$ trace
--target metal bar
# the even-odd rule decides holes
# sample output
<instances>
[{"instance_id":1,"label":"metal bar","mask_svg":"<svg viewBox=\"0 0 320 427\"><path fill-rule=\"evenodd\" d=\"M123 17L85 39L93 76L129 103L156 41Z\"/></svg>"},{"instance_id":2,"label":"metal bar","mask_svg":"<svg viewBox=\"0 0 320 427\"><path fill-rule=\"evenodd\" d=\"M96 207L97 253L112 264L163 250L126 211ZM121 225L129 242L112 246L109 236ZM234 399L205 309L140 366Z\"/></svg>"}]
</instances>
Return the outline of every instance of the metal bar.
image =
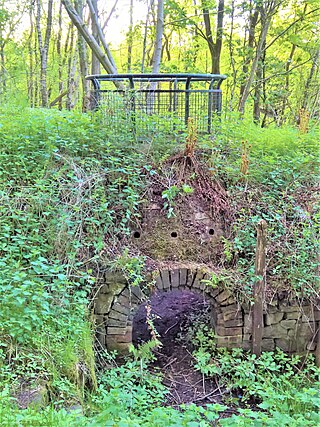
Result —
<instances>
[{"instance_id":1,"label":"metal bar","mask_svg":"<svg viewBox=\"0 0 320 427\"><path fill-rule=\"evenodd\" d=\"M174 94L173 107L173 111L176 112L178 101L177 92L178 94L178 82L176 78L174 81L174 91L173 89Z\"/></svg>"},{"instance_id":2,"label":"metal bar","mask_svg":"<svg viewBox=\"0 0 320 427\"><path fill-rule=\"evenodd\" d=\"M213 98L213 94L212 90L214 82L215 81L211 81L209 86L208 101L208 126L207 130L209 134L211 133L212 119L212 112Z\"/></svg>"},{"instance_id":3,"label":"metal bar","mask_svg":"<svg viewBox=\"0 0 320 427\"><path fill-rule=\"evenodd\" d=\"M161 74L119 74L97 75L89 75L85 78L89 80L94 80L94 79L103 81L111 80L111 81L115 80L128 79L132 78L135 80L144 80L153 81L164 80L168 79L185 81L190 78L195 81L209 81L213 80L218 82L220 85L223 80L227 78L227 75L213 74L197 74L179 73L175 74L171 73L165 73Z\"/></svg>"},{"instance_id":4,"label":"metal bar","mask_svg":"<svg viewBox=\"0 0 320 427\"><path fill-rule=\"evenodd\" d=\"M134 79L131 77L129 77L130 91L129 90L130 102L130 117L132 121L133 127L133 131L135 134L136 130L136 111L135 96L135 92Z\"/></svg>"},{"instance_id":5,"label":"metal bar","mask_svg":"<svg viewBox=\"0 0 320 427\"><path fill-rule=\"evenodd\" d=\"M190 108L190 87L191 77L189 77L188 79L187 77L185 88L185 124L187 127L188 123Z\"/></svg>"}]
</instances>

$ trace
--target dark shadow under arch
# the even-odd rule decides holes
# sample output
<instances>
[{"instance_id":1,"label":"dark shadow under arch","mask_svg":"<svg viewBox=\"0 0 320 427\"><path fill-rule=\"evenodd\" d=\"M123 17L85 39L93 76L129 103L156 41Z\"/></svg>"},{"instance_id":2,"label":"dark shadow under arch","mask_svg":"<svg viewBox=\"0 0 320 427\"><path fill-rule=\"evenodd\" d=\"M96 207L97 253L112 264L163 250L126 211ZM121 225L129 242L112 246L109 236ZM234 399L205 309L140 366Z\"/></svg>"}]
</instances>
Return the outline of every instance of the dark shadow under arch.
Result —
<instances>
[{"instance_id":1,"label":"dark shadow under arch","mask_svg":"<svg viewBox=\"0 0 320 427\"><path fill-rule=\"evenodd\" d=\"M205 295L193 292L192 290L175 289L167 292L155 292L147 302L140 305L137 309L133 317L132 342L136 346L151 339L150 327L147 322L151 322L158 334L158 338L162 344L164 353L169 354L177 337L181 337L185 334L192 323L206 322L209 326L214 326L213 321L212 308ZM147 312L147 305L148 307L148 315Z\"/></svg>"}]
</instances>

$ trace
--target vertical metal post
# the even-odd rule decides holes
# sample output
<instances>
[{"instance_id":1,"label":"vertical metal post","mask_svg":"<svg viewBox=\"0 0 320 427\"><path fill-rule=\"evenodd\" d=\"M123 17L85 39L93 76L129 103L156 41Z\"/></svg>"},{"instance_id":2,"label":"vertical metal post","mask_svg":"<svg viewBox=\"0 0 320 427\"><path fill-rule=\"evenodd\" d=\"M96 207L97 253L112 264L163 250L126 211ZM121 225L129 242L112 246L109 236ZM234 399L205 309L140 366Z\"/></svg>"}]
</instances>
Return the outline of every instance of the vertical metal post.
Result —
<instances>
[{"instance_id":1,"label":"vertical metal post","mask_svg":"<svg viewBox=\"0 0 320 427\"><path fill-rule=\"evenodd\" d=\"M191 77L188 77L186 80L185 93L185 124L187 127L188 123L190 108L190 87Z\"/></svg>"},{"instance_id":2,"label":"vertical metal post","mask_svg":"<svg viewBox=\"0 0 320 427\"><path fill-rule=\"evenodd\" d=\"M129 89L130 97L130 104L131 118L133 125L133 131L135 134L136 130L136 116L135 112L136 108L135 101L135 92L134 81L132 76L129 77L130 91Z\"/></svg>"},{"instance_id":3,"label":"vertical metal post","mask_svg":"<svg viewBox=\"0 0 320 427\"><path fill-rule=\"evenodd\" d=\"M174 89L173 102L173 111L176 112L178 103L178 92L177 94L178 86L178 81L176 78L174 81L174 87L173 85Z\"/></svg>"},{"instance_id":4,"label":"vertical metal post","mask_svg":"<svg viewBox=\"0 0 320 427\"><path fill-rule=\"evenodd\" d=\"M213 110L212 112L213 98L213 90L214 80L211 80L209 87L208 98L208 126L207 130L210 135L211 132L212 118Z\"/></svg>"},{"instance_id":5,"label":"vertical metal post","mask_svg":"<svg viewBox=\"0 0 320 427\"><path fill-rule=\"evenodd\" d=\"M92 99L91 106L91 110L97 110L99 107L100 100L101 96L100 87L100 81L95 78L93 78L92 81L94 89Z\"/></svg>"},{"instance_id":6,"label":"vertical metal post","mask_svg":"<svg viewBox=\"0 0 320 427\"><path fill-rule=\"evenodd\" d=\"M257 279L256 283L254 285L254 299L253 312L252 335L252 352L259 357L261 353L263 330L263 309L265 297L265 280L266 258L266 247L267 241L266 237L267 231L267 224L265 220L260 220L257 227L257 237L255 261L255 275Z\"/></svg>"}]
</instances>

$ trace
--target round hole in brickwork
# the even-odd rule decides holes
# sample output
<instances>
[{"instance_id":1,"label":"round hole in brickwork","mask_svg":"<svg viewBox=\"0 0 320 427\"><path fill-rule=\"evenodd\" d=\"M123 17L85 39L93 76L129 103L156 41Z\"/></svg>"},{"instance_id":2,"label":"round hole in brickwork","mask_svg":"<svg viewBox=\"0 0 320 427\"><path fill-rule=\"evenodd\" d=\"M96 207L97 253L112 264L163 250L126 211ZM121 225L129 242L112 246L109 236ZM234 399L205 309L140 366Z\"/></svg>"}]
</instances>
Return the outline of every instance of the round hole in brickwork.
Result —
<instances>
[{"instance_id":1,"label":"round hole in brickwork","mask_svg":"<svg viewBox=\"0 0 320 427\"><path fill-rule=\"evenodd\" d=\"M133 234L133 237L137 239L141 237L141 233L139 231L135 231Z\"/></svg>"},{"instance_id":2,"label":"round hole in brickwork","mask_svg":"<svg viewBox=\"0 0 320 427\"><path fill-rule=\"evenodd\" d=\"M209 235L214 235L214 233L215 233L213 228L210 228L208 231Z\"/></svg>"},{"instance_id":3,"label":"round hole in brickwork","mask_svg":"<svg viewBox=\"0 0 320 427\"><path fill-rule=\"evenodd\" d=\"M178 235L177 232L173 231L172 233L171 231L171 237L176 238L177 238Z\"/></svg>"}]
</instances>

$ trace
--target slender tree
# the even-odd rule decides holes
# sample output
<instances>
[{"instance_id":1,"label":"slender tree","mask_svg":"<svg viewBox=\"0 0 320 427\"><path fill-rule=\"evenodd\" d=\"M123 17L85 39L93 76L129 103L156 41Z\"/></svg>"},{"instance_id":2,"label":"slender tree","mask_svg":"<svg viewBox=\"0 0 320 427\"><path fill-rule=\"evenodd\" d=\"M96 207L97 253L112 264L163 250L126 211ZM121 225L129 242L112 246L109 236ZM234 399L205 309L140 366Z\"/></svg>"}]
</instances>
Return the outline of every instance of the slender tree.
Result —
<instances>
[{"instance_id":1,"label":"slender tree","mask_svg":"<svg viewBox=\"0 0 320 427\"><path fill-rule=\"evenodd\" d=\"M239 112L243 114L245 110L245 105L248 98L257 69L259 61L261 58L266 40L270 24L273 16L281 4L281 0L268 0L259 4L259 9L261 21L261 30L259 39L254 59L253 60L250 72L241 97L238 108Z\"/></svg>"},{"instance_id":2,"label":"slender tree","mask_svg":"<svg viewBox=\"0 0 320 427\"><path fill-rule=\"evenodd\" d=\"M217 25L216 38L214 42L213 33L210 17L210 12L206 0L202 0L202 6L203 16L205 28L205 37L208 44L209 49L211 57L211 73L220 74L220 61L222 45L223 29L224 7L224 0L219 0L218 4L217 15Z\"/></svg>"},{"instance_id":3,"label":"slender tree","mask_svg":"<svg viewBox=\"0 0 320 427\"><path fill-rule=\"evenodd\" d=\"M41 0L36 0L36 27L38 39L38 45L40 56L40 85L41 103L42 107L48 107L48 100L49 100L47 84L47 72L48 60L49 46L52 28L53 6L53 0L48 0L46 22L45 34L43 39L41 24L42 16L42 5Z\"/></svg>"},{"instance_id":4,"label":"slender tree","mask_svg":"<svg viewBox=\"0 0 320 427\"><path fill-rule=\"evenodd\" d=\"M154 50L152 64L152 73L159 73L160 69L161 60L162 46L163 41L164 23L164 0L158 0L157 9L156 33L154 46Z\"/></svg>"}]
</instances>

